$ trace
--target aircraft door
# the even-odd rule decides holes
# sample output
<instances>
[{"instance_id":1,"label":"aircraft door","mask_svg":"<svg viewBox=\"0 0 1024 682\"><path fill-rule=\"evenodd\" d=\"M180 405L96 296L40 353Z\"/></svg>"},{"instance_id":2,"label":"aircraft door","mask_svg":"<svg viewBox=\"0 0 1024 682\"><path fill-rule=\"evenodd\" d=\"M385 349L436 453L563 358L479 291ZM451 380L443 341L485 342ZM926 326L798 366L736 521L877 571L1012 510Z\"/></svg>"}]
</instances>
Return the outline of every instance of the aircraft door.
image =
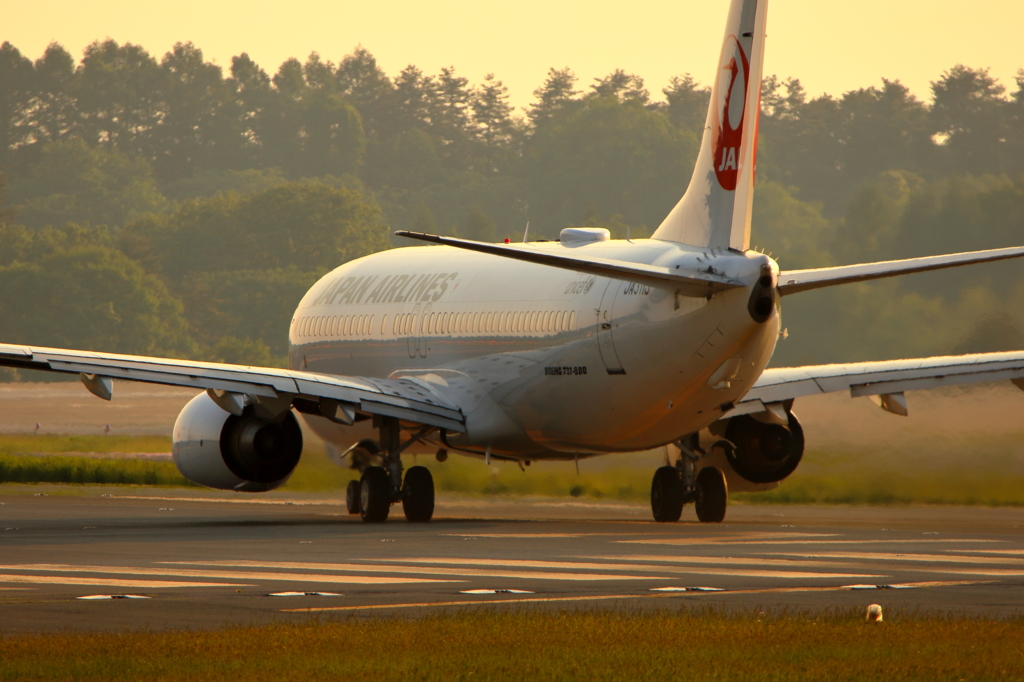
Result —
<instances>
[{"instance_id":1,"label":"aircraft door","mask_svg":"<svg viewBox=\"0 0 1024 682\"><path fill-rule=\"evenodd\" d=\"M415 358L420 352L421 335L419 333L419 328L421 324L421 316L420 314L421 304L417 303L413 308L412 315L409 325L407 340L407 350L410 358Z\"/></svg>"},{"instance_id":2,"label":"aircraft door","mask_svg":"<svg viewBox=\"0 0 1024 682\"><path fill-rule=\"evenodd\" d=\"M615 302L624 283L621 281L612 279L608 283L602 295L600 306L597 311L597 337L600 354L608 374L613 375L626 373L618 357L614 342L614 330L617 325L614 313Z\"/></svg>"},{"instance_id":3,"label":"aircraft door","mask_svg":"<svg viewBox=\"0 0 1024 682\"><path fill-rule=\"evenodd\" d=\"M418 352L420 357L426 358L429 350L428 345L427 323L432 310L432 303L428 303L423 307L422 312L419 316L419 321L417 327L418 334L416 342ZM416 307L419 308L419 303Z\"/></svg>"}]
</instances>

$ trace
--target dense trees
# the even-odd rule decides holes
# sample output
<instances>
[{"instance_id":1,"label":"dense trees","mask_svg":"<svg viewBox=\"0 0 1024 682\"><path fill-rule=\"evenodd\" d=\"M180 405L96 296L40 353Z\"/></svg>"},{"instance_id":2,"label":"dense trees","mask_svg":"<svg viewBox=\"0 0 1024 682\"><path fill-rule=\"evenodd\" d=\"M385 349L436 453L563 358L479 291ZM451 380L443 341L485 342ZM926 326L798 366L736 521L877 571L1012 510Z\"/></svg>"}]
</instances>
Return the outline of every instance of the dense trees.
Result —
<instances>
[{"instance_id":1,"label":"dense trees","mask_svg":"<svg viewBox=\"0 0 1024 682\"><path fill-rule=\"evenodd\" d=\"M515 113L502 80L490 73L475 85L451 66L430 75L413 65L389 76L361 46L335 64L316 53L267 71L242 53L225 69L206 60L197 45L179 42L160 58L135 45L107 40L90 44L79 60L54 43L34 62L9 43L0 44L0 174L0 264L0 340L199 355L238 362L281 362L288 319L303 291L322 273L347 260L389 247L391 229L437 231L488 240L519 234L529 220L532 235L551 237L567 225L602 225L621 236L650 234L678 198L688 181L705 123L710 91L688 73L674 78L654 98L641 77L619 70L586 85L567 68L552 68L522 115ZM764 81L753 242L792 268L1024 244L1024 70L1009 90L983 70L956 65L935 79L929 101L918 100L896 79L834 96L808 97L798 79ZM785 307L793 337L780 345L776 362L836 360L1019 345L1023 292L1008 264L965 275L929 276L809 295ZM964 323L939 334L922 333L956 311Z\"/></svg>"}]
</instances>

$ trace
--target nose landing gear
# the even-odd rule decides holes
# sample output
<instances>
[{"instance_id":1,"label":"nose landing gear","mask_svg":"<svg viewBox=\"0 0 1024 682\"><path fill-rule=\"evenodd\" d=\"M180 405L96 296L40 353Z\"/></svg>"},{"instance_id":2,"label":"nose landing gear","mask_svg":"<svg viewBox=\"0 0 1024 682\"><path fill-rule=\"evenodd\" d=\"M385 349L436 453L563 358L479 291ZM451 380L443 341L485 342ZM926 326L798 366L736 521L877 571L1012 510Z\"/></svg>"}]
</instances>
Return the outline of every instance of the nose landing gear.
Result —
<instances>
[{"instance_id":1,"label":"nose landing gear","mask_svg":"<svg viewBox=\"0 0 1024 682\"><path fill-rule=\"evenodd\" d=\"M728 499L727 483L723 472L716 467L708 466L697 472L695 464L701 457L683 442L679 441L682 456L676 466L663 466L656 470L652 483L651 503L654 520L658 522L675 522L680 519L683 506L690 502L694 503L698 520L705 523L716 523L724 520Z\"/></svg>"}]
</instances>

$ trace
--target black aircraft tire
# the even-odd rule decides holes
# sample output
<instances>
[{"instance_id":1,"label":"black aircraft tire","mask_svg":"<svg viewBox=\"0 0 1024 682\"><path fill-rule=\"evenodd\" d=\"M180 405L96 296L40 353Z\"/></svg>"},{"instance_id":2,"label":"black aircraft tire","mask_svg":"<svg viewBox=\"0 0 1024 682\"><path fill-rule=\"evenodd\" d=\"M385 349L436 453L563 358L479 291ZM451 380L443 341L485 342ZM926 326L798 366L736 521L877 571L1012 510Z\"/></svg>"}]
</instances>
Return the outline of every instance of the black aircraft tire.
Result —
<instances>
[{"instance_id":1,"label":"black aircraft tire","mask_svg":"<svg viewBox=\"0 0 1024 682\"><path fill-rule=\"evenodd\" d=\"M360 508L361 486L360 481L353 480L348 483L346 494L346 501L348 514L352 515L356 515L360 514Z\"/></svg>"},{"instance_id":2,"label":"black aircraft tire","mask_svg":"<svg viewBox=\"0 0 1024 682\"><path fill-rule=\"evenodd\" d=\"M422 466L413 466L406 473L403 488L403 508L406 518L410 522L426 522L431 519L434 508L434 486L431 473L428 469Z\"/></svg>"},{"instance_id":3,"label":"black aircraft tire","mask_svg":"<svg viewBox=\"0 0 1024 682\"><path fill-rule=\"evenodd\" d=\"M726 514L728 495L727 484L723 472L715 467L706 467L698 473L695 483L695 507L698 520L704 523L718 523L724 520Z\"/></svg>"},{"instance_id":4,"label":"black aircraft tire","mask_svg":"<svg viewBox=\"0 0 1024 682\"><path fill-rule=\"evenodd\" d=\"M658 522L677 522L681 515L684 502L684 488L681 473L676 467L664 466L656 470L652 483L651 496L651 503L654 519Z\"/></svg>"},{"instance_id":5,"label":"black aircraft tire","mask_svg":"<svg viewBox=\"0 0 1024 682\"><path fill-rule=\"evenodd\" d=\"M384 468L372 466L365 469L362 475L360 483L360 516L364 522L381 522L386 521L390 508L390 482L388 473Z\"/></svg>"}]
</instances>

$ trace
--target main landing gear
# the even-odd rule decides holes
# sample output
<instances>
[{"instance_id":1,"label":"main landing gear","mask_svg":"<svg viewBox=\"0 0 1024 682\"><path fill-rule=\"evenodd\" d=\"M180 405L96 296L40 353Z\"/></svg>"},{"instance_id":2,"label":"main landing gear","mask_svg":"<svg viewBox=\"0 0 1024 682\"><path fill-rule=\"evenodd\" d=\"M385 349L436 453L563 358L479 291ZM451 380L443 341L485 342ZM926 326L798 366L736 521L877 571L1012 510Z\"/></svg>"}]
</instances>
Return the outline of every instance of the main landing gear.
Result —
<instances>
[{"instance_id":1,"label":"main landing gear","mask_svg":"<svg viewBox=\"0 0 1024 682\"><path fill-rule=\"evenodd\" d=\"M401 444L398 420L388 417L377 417L381 442L378 451L383 460L383 466L366 466L359 481L351 481L346 492L346 501L349 514L359 514L364 522L384 522L388 517L391 505L401 501L406 518L409 522L426 522L431 519L434 508L434 487L431 473L427 468L420 466L411 467L404 475L400 454L417 440L418 435Z\"/></svg>"},{"instance_id":2,"label":"main landing gear","mask_svg":"<svg viewBox=\"0 0 1024 682\"><path fill-rule=\"evenodd\" d=\"M688 448L682 447L682 456L676 466L663 466L656 470L652 483L651 496L651 503L654 519L658 522L675 522L680 519L683 506L689 502L693 502L699 521L707 523L720 522L724 519L727 507L728 493L726 480L722 471L716 467L708 466L696 472L695 464L699 456Z\"/></svg>"}]
</instances>

